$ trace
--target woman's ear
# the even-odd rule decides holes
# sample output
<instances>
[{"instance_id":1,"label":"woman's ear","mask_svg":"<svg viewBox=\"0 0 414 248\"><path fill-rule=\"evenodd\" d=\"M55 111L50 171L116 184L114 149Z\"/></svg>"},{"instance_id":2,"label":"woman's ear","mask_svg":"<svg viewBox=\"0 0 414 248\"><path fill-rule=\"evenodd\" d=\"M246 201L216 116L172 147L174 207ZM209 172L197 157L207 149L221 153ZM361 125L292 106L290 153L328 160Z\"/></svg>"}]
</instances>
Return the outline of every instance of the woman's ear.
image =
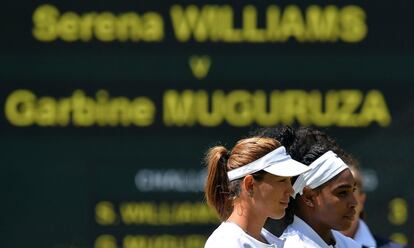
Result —
<instances>
[{"instance_id":1,"label":"woman's ear","mask_svg":"<svg viewBox=\"0 0 414 248\"><path fill-rule=\"evenodd\" d=\"M243 180L243 187L245 191L246 191L249 196L249 197L253 197L254 191L254 179L252 175L247 175Z\"/></svg>"},{"instance_id":2,"label":"woman's ear","mask_svg":"<svg viewBox=\"0 0 414 248\"><path fill-rule=\"evenodd\" d=\"M303 199L303 201L307 207L314 208L315 206L315 199L317 195L317 192L313 190L308 187L305 187L303 190L302 201Z\"/></svg>"}]
</instances>

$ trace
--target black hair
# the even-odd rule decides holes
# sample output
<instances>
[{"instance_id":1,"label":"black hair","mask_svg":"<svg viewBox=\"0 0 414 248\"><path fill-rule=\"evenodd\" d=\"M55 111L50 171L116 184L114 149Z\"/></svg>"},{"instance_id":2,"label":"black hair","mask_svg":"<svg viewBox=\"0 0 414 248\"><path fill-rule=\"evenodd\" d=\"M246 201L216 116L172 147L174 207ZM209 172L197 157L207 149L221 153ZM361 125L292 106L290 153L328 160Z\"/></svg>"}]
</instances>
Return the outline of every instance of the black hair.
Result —
<instances>
[{"instance_id":1,"label":"black hair","mask_svg":"<svg viewBox=\"0 0 414 248\"><path fill-rule=\"evenodd\" d=\"M275 139L280 142L282 146L286 148L290 147L293 143L295 139L295 130L289 126L281 125L277 125L279 126L262 128L252 131L249 136L253 136L271 138Z\"/></svg>"}]
</instances>

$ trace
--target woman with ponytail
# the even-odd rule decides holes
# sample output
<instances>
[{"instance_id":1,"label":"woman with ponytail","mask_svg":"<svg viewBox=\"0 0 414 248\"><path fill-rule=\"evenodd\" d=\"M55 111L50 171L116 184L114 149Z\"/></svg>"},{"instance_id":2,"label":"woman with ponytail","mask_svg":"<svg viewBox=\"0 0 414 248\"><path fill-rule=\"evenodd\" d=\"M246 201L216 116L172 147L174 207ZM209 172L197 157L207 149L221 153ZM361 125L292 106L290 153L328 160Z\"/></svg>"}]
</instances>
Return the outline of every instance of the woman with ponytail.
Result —
<instances>
[{"instance_id":1,"label":"woman with ponytail","mask_svg":"<svg viewBox=\"0 0 414 248\"><path fill-rule=\"evenodd\" d=\"M205 196L208 204L215 209L222 223L211 235L205 244L205 248L227 247L225 248L283 247L283 243L264 229L263 226L267 218L279 219L283 217L289 201L289 196L293 193L290 177L298 175L308 170L306 166L293 160L286 152L285 148L276 140L271 138L252 137L247 139L240 140L230 152L223 146L212 147L207 153L205 159L208 169L208 174L205 187ZM271 242L264 236L273 238Z\"/></svg>"}]
</instances>

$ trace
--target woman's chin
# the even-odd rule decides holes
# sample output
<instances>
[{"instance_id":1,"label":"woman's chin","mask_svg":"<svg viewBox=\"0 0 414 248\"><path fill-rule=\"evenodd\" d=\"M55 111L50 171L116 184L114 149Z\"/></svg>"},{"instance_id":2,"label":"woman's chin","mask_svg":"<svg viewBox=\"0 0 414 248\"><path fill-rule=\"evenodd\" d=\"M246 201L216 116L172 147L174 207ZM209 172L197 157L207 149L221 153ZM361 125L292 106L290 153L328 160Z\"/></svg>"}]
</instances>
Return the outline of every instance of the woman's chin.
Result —
<instances>
[{"instance_id":1,"label":"woman's chin","mask_svg":"<svg viewBox=\"0 0 414 248\"><path fill-rule=\"evenodd\" d=\"M281 213L278 213L271 216L270 217L271 219L275 219L276 220L281 219L285 216L285 212Z\"/></svg>"}]
</instances>

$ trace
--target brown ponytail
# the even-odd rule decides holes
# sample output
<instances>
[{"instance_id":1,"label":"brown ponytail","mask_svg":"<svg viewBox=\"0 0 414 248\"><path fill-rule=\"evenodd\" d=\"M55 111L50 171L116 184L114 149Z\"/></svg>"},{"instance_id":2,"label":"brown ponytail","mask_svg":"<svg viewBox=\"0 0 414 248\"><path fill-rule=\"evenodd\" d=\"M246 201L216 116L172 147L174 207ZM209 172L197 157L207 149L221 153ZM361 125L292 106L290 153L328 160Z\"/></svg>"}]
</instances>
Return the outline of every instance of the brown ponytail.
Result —
<instances>
[{"instance_id":1,"label":"brown ponytail","mask_svg":"<svg viewBox=\"0 0 414 248\"><path fill-rule=\"evenodd\" d=\"M209 205L215 209L219 216L221 220L225 220L228 217L232 210L232 203L228 195L228 185L229 183L227 175L227 166L228 152L226 148L222 146L217 146L208 150L205 160L208 168L206 184L205 185L205 197Z\"/></svg>"}]
</instances>

